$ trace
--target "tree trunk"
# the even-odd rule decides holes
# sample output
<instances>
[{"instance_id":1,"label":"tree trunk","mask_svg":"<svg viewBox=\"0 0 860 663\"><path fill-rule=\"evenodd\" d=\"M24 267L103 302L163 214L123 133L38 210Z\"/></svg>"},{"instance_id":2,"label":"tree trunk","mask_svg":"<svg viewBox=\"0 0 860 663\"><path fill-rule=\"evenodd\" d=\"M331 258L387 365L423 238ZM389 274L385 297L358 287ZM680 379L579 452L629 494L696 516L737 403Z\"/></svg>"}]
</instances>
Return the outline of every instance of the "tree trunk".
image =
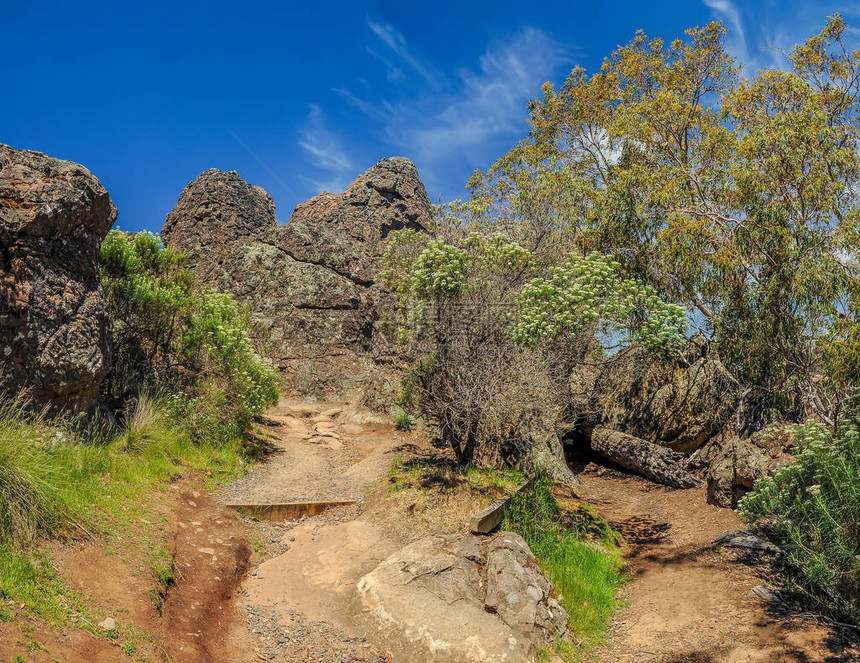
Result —
<instances>
[{"instance_id":1,"label":"tree trunk","mask_svg":"<svg viewBox=\"0 0 860 663\"><path fill-rule=\"evenodd\" d=\"M676 488L690 488L700 486L702 481L679 467L678 463L684 456L670 449L627 434L600 426L596 426L593 431L591 439L591 449L606 459L653 481Z\"/></svg>"},{"instance_id":2,"label":"tree trunk","mask_svg":"<svg viewBox=\"0 0 860 663\"><path fill-rule=\"evenodd\" d=\"M539 428L533 429L527 434L528 450L528 457L534 470L541 472L546 475L556 483L568 487L576 494L583 492L583 486L567 464L561 442L553 427L548 430Z\"/></svg>"}]
</instances>

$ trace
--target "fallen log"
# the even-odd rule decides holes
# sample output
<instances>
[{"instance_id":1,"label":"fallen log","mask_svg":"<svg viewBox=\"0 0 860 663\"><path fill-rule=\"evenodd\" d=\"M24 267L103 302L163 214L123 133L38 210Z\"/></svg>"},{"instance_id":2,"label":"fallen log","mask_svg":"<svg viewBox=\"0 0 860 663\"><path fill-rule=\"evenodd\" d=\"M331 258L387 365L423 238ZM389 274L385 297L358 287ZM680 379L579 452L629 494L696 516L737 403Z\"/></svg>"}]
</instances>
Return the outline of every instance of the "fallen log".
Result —
<instances>
[{"instance_id":1,"label":"fallen log","mask_svg":"<svg viewBox=\"0 0 860 663\"><path fill-rule=\"evenodd\" d=\"M591 450L608 460L655 482L677 488L690 488L700 486L703 482L698 478L682 469L678 464L683 455L668 448L647 441L622 432L598 426L593 429L591 440Z\"/></svg>"}]
</instances>

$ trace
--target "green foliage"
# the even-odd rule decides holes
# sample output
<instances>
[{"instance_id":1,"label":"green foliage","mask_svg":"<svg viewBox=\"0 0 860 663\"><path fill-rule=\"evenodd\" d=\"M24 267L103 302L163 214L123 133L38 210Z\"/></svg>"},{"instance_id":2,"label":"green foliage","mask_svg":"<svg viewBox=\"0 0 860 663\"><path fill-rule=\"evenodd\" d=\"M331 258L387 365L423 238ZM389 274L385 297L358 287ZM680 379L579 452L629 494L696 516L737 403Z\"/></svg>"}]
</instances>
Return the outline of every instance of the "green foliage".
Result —
<instances>
[{"instance_id":1,"label":"green foliage","mask_svg":"<svg viewBox=\"0 0 860 663\"><path fill-rule=\"evenodd\" d=\"M846 422L836 435L820 424L809 423L795 427L796 445L792 452L797 456L792 465L761 481L740 502L739 511L744 518L755 521L784 546L788 569L785 577L790 589L796 589L826 612L860 625L860 411L855 407L846 418Z\"/></svg>"},{"instance_id":2,"label":"green foliage","mask_svg":"<svg viewBox=\"0 0 860 663\"><path fill-rule=\"evenodd\" d=\"M19 419L23 416L23 402L0 402L0 549L24 549L40 535L53 532L68 518L69 510L65 489L70 478L55 460L54 447L63 443L72 435L68 431L48 425L43 414L32 415L27 421Z\"/></svg>"},{"instance_id":3,"label":"green foliage","mask_svg":"<svg viewBox=\"0 0 860 663\"><path fill-rule=\"evenodd\" d=\"M799 420L810 414L834 421L857 379L860 356L860 266L856 251L860 230L860 159L856 147L860 132L860 50L852 51L844 44L848 29L839 15L829 18L823 31L792 50L793 71L760 71L749 79L738 78L738 65L724 48L726 29L718 22L686 31L686 37L669 43L639 33L627 44L618 48L592 76L577 66L562 86L545 85L542 98L530 102L530 134L486 173L476 173L471 182L472 200L466 205L478 224L546 228L569 239L582 253L601 252L617 260L624 275L648 283L661 298L682 303L701 320L731 372L747 389L747 406L759 426L771 414Z\"/></svg>"},{"instance_id":4,"label":"green foliage","mask_svg":"<svg viewBox=\"0 0 860 663\"><path fill-rule=\"evenodd\" d=\"M398 430L407 431L412 430L415 424L414 418L402 408L398 407L393 410L393 418L395 426Z\"/></svg>"},{"instance_id":5,"label":"green foliage","mask_svg":"<svg viewBox=\"0 0 860 663\"><path fill-rule=\"evenodd\" d=\"M456 298L466 285L467 272L466 265L468 254L463 250L455 246L450 245L440 238L429 242L425 249L420 254L413 267L414 271L411 276L411 294L419 300L425 300L435 297L443 297Z\"/></svg>"},{"instance_id":6,"label":"green foliage","mask_svg":"<svg viewBox=\"0 0 860 663\"><path fill-rule=\"evenodd\" d=\"M112 371L104 390L109 401L123 403L144 388L160 393L169 393L168 408L176 419L186 425L195 439L228 440L241 436L250 426L252 419L278 399L277 377L273 367L258 354L249 340L251 319L230 295L212 291L200 285L189 271L183 268L184 256L162 245L158 236L145 232L133 234L112 230L104 240L101 250L101 278L113 324L115 347Z\"/></svg>"},{"instance_id":7,"label":"green foliage","mask_svg":"<svg viewBox=\"0 0 860 663\"><path fill-rule=\"evenodd\" d=\"M569 253L556 265L551 254L531 251L502 233L470 233L458 238L419 238L413 230L393 232L383 258L382 280L394 294L394 310L404 351L412 354L413 363L403 380L400 406L417 410L440 428L441 434L462 464L523 465L552 462L560 472L565 470L558 442L548 453L534 448L546 445L546 435L555 415L564 408L570 372L586 355L599 327L615 343L640 342L655 351L672 352L684 339L685 311L662 302L653 289L620 275L617 263L602 255Z\"/></svg>"},{"instance_id":8,"label":"green foliage","mask_svg":"<svg viewBox=\"0 0 860 663\"><path fill-rule=\"evenodd\" d=\"M501 529L518 533L526 540L544 573L551 582L570 618L569 627L575 639L582 643L582 649L562 646L558 653L567 660L577 659L602 642L618 606L617 592L623 582L621 555L617 547L618 534L593 511L580 509L574 512L562 509L551 493L552 482L539 474L532 487L511 498Z\"/></svg>"},{"instance_id":9,"label":"green foliage","mask_svg":"<svg viewBox=\"0 0 860 663\"><path fill-rule=\"evenodd\" d=\"M22 402L0 402L0 586L0 605L10 598L34 614L58 624L85 610L79 598L58 579L46 556L31 552L38 539L67 531L109 534L114 530L140 525L136 507L142 495L187 470L195 470L220 482L240 476L246 466L241 442L193 441L188 432L171 424L162 405L144 395L126 421L126 428L112 439L70 428L68 422L28 413ZM155 555L154 573L165 581L168 557Z\"/></svg>"},{"instance_id":10,"label":"green foliage","mask_svg":"<svg viewBox=\"0 0 860 663\"><path fill-rule=\"evenodd\" d=\"M562 266L551 268L549 278L536 278L525 285L517 297L517 316L512 332L514 339L521 344L533 346L550 343L562 335L577 336L590 323L599 321L606 333L624 329L631 339L653 350L670 350L682 346L686 327L686 316L683 308L665 303L657 296L653 288L633 280L621 278L618 272L620 265L606 256L594 253L584 257L571 253Z\"/></svg>"},{"instance_id":11,"label":"green foliage","mask_svg":"<svg viewBox=\"0 0 860 663\"><path fill-rule=\"evenodd\" d=\"M482 494L508 494L525 480L525 474L513 468L499 468L471 465L461 466L447 459L415 459L404 461L398 458L393 462L388 474L390 491L397 492L409 488L419 488L423 490L434 490L444 494L451 494L464 487L471 491Z\"/></svg>"}]
</instances>

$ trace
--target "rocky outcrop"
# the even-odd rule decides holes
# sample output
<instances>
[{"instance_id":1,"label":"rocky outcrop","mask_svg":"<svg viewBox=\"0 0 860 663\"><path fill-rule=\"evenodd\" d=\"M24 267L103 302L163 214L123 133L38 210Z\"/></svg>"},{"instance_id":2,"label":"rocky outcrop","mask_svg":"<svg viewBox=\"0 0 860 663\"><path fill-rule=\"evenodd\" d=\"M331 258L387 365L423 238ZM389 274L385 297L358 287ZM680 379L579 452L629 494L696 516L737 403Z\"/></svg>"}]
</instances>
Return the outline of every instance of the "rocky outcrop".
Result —
<instances>
[{"instance_id":1,"label":"rocky outcrop","mask_svg":"<svg viewBox=\"0 0 860 663\"><path fill-rule=\"evenodd\" d=\"M551 585L543 575L525 541L516 534L503 532L488 541L463 534L436 535L422 539L396 552L358 582L355 593L356 618L368 630L369 638L392 652L396 660L436 663L510 663L531 660L537 648L545 648L566 634L568 615L552 596Z\"/></svg>"},{"instance_id":2,"label":"rocky outcrop","mask_svg":"<svg viewBox=\"0 0 860 663\"><path fill-rule=\"evenodd\" d=\"M688 454L703 446L709 439L720 432L737 406L738 390L735 382L717 357L712 356L703 340L693 338L682 360L665 360L653 357L645 348L633 346L608 359L595 378L594 387L588 386L587 397L574 404L576 408L602 425L654 443L664 445L683 454Z\"/></svg>"},{"instance_id":3,"label":"rocky outcrop","mask_svg":"<svg viewBox=\"0 0 860 663\"><path fill-rule=\"evenodd\" d=\"M100 382L109 368L109 340L105 301L99 284L98 259L100 243L116 218L116 210L106 190L85 167L38 153L0 145L0 391L16 394L25 388L33 404L58 410L87 411L96 405Z\"/></svg>"},{"instance_id":4,"label":"rocky outcrop","mask_svg":"<svg viewBox=\"0 0 860 663\"><path fill-rule=\"evenodd\" d=\"M413 163L396 157L380 161L340 194L323 193L298 206L286 225L278 226L272 201L263 189L247 184L237 173L208 170L186 187L163 227L163 240L187 255L187 265L210 286L232 293L251 309L264 351L275 360L291 387L299 391L344 394L367 378L372 365L377 302L384 294L374 279L388 233L399 228L428 229L431 218L431 205Z\"/></svg>"},{"instance_id":5,"label":"rocky outcrop","mask_svg":"<svg viewBox=\"0 0 860 663\"><path fill-rule=\"evenodd\" d=\"M276 228L275 207L271 197L261 188L247 184L235 171L225 172L210 168L185 188L173 210L168 214L161 234L164 241L182 250L190 264L201 277L209 279L210 273L225 262L227 250L236 242L249 239Z\"/></svg>"},{"instance_id":6,"label":"rocky outcrop","mask_svg":"<svg viewBox=\"0 0 860 663\"><path fill-rule=\"evenodd\" d=\"M794 457L788 452L794 443L794 436L789 427L781 424L773 424L743 439L736 436L730 438L712 453L712 459L708 470L707 489L707 499L709 503L724 507L736 507L738 502L753 486L756 480L764 478L791 463Z\"/></svg>"}]
</instances>

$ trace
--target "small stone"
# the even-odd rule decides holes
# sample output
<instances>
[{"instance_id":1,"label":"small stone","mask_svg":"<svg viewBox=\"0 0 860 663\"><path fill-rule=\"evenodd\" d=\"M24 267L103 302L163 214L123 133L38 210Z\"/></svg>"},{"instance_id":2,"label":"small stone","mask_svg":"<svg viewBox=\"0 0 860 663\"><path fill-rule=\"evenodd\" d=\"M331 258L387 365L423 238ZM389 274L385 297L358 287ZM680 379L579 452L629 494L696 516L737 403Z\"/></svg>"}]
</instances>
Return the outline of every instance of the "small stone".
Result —
<instances>
[{"instance_id":1,"label":"small stone","mask_svg":"<svg viewBox=\"0 0 860 663\"><path fill-rule=\"evenodd\" d=\"M116 623L115 619L111 617L107 617L106 619L98 623L99 627L106 631L112 631L116 629Z\"/></svg>"}]
</instances>

